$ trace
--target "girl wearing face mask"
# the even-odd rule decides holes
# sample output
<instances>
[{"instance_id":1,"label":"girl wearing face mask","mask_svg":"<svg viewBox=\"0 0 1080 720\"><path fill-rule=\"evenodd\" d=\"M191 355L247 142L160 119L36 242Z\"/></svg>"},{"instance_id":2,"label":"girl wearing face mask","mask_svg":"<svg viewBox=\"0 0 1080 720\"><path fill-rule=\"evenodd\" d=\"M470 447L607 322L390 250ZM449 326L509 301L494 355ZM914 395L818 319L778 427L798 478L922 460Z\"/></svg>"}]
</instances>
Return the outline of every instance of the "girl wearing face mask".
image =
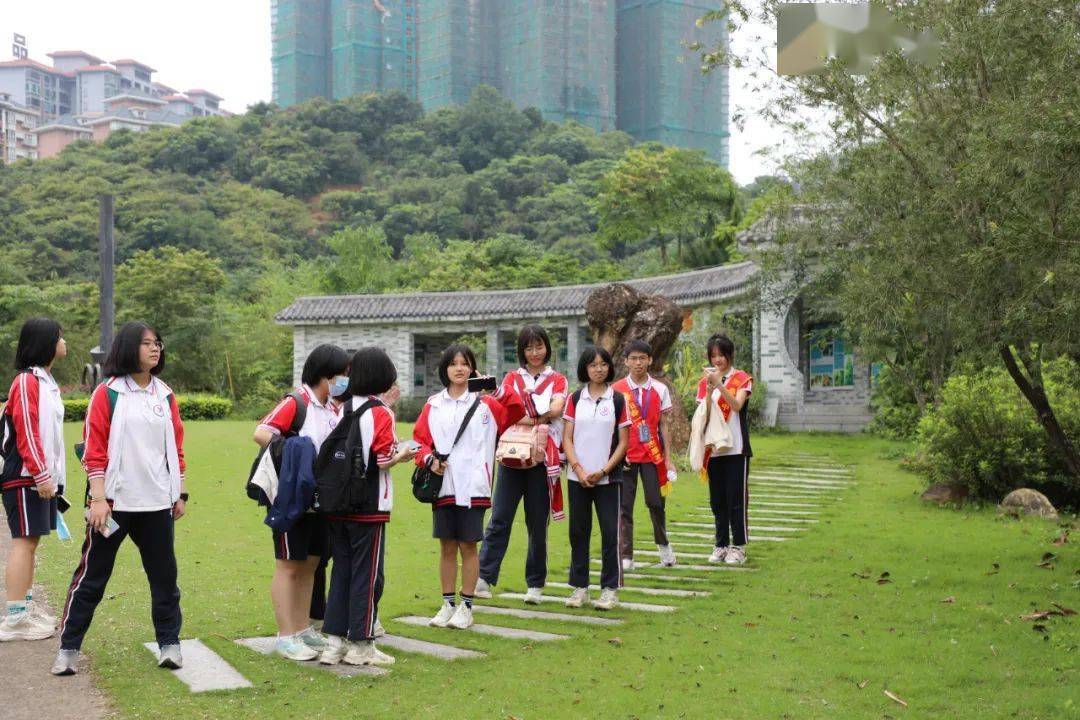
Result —
<instances>
[{"instance_id":1,"label":"girl wearing face mask","mask_svg":"<svg viewBox=\"0 0 1080 720\"><path fill-rule=\"evenodd\" d=\"M275 651L285 658L302 661L315 659L326 647L325 638L314 629L309 619L322 620L325 610L325 568L330 553L325 519L310 510L287 532L273 532L274 551L276 560L271 587L272 604L279 631ZM312 439L316 452L340 420L342 404L347 400L349 357L345 350L335 345L324 344L315 348L305 361L301 387L290 393L261 421L254 434L254 441L263 448L277 437L297 435Z\"/></svg>"}]
</instances>

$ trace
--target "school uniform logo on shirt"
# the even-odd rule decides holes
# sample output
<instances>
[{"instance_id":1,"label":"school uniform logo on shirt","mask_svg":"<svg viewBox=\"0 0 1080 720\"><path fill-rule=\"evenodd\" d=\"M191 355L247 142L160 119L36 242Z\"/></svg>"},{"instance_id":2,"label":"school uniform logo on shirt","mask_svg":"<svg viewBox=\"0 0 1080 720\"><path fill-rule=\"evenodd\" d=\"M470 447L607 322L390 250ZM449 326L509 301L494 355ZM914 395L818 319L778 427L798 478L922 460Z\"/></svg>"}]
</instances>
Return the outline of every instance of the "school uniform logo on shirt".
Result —
<instances>
[{"instance_id":1,"label":"school uniform logo on shirt","mask_svg":"<svg viewBox=\"0 0 1080 720\"><path fill-rule=\"evenodd\" d=\"M601 404L598 409L598 413L602 416L607 416L611 413L609 407L605 404Z\"/></svg>"},{"instance_id":2,"label":"school uniform logo on shirt","mask_svg":"<svg viewBox=\"0 0 1080 720\"><path fill-rule=\"evenodd\" d=\"M485 409L480 411L479 413L482 424L487 425L490 421L490 416L489 412Z\"/></svg>"},{"instance_id":3,"label":"school uniform logo on shirt","mask_svg":"<svg viewBox=\"0 0 1080 720\"><path fill-rule=\"evenodd\" d=\"M160 404L153 406L153 413L159 417L164 417L164 412L163 408Z\"/></svg>"}]
</instances>

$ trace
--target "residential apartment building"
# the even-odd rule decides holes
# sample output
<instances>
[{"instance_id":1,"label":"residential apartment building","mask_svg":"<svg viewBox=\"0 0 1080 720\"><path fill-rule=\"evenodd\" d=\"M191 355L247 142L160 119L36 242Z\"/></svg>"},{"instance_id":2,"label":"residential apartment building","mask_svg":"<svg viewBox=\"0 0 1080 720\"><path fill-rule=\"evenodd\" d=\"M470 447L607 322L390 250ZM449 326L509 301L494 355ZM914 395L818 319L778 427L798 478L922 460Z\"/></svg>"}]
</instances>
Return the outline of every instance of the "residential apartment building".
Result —
<instances>
[{"instance_id":1,"label":"residential apartment building","mask_svg":"<svg viewBox=\"0 0 1080 720\"><path fill-rule=\"evenodd\" d=\"M177 126L190 118L228 114L221 107L222 97L199 87L182 93L153 79L156 69L135 59L125 58L107 62L98 56L79 50L49 52L52 67L28 58L0 62L0 98L4 98L5 128L31 127L29 138L24 130L4 132L3 162L11 162L11 158L49 158L76 140L88 139L99 140L119 129L142 131L153 127Z\"/></svg>"},{"instance_id":2,"label":"residential apartment building","mask_svg":"<svg viewBox=\"0 0 1080 720\"><path fill-rule=\"evenodd\" d=\"M726 165L728 158L728 75L723 67L703 76L697 43L706 48L727 45L725 23L716 21L699 28L696 21L707 12L721 9L720 0L272 0L273 98L284 107L318 96L337 99L367 92L403 91L430 109L466 102L473 88L480 83L494 86L520 107L536 107L548 120L575 120L600 131L620 128L642 141L652 140L703 150L711 159Z\"/></svg>"},{"instance_id":3,"label":"residential apartment building","mask_svg":"<svg viewBox=\"0 0 1080 720\"><path fill-rule=\"evenodd\" d=\"M38 157L38 143L34 132L38 123L38 114L27 107L13 101L8 93L0 93L0 162L7 164L13 163L21 159L34 159Z\"/></svg>"}]
</instances>

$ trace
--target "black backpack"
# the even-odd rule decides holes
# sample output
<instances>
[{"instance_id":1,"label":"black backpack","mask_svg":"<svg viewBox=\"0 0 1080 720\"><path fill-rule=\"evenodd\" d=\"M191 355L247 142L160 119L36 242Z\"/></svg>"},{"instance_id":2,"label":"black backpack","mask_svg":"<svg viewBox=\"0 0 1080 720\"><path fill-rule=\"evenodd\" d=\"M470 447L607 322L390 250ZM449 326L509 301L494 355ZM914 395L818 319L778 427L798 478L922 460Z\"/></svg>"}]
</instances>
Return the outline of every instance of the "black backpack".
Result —
<instances>
[{"instance_id":1,"label":"black backpack","mask_svg":"<svg viewBox=\"0 0 1080 720\"><path fill-rule=\"evenodd\" d=\"M0 483L4 483L18 478L23 471L23 461L18 449L15 427L13 417L6 412L7 398L4 398L4 403L0 405Z\"/></svg>"},{"instance_id":2,"label":"black backpack","mask_svg":"<svg viewBox=\"0 0 1080 720\"><path fill-rule=\"evenodd\" d=\"M292 422L287 432L280 436L275 438L265 447L260 449L252 464L245 487L247 497L269 508L270 503L262 488L251 482L262 460L265 453L270 452L276 470L280 471L282 453L285 439L298 435L306 420L307 404L299 391L293 391L284 396L285 398L292 397L296 404L296 411ZM111 406L116 403L111 402Z\"/></svg>"},{"instance_id":3,"label":"black backpack","mask_svg":"<svg viewBox=\"0 0 1080 720\"><path fill-rule=\"evenodd\" d=\"M370 399L358 408L352 409L352 399L347 405L342 419L323 443L315 463L314 470L319 513L328 514L366 514L378 512L379 490L379 470L373 449L365 458L363 451L360 424L361 416L373 407L384 405L380 400Z\"/></svg>"},{"instance_id":4,"label":"black backpack","mask_svg":"<svg viewBox=\"0 0 1080 720\"><path fill-rule=\"evenodd\" d=\"M625 398L623 394L616 390L613 394L612 398L614 407L615 423L609 451L609 456L614 453L619 443L619 419L623 414L625 406ZM583 387L573 393L572 398L576 412L576 410L580 401L580 397L585 388ZM621 475L625 461L625 457L623 461L610 475L613 477Z\"/></svg>"}]
</instances>

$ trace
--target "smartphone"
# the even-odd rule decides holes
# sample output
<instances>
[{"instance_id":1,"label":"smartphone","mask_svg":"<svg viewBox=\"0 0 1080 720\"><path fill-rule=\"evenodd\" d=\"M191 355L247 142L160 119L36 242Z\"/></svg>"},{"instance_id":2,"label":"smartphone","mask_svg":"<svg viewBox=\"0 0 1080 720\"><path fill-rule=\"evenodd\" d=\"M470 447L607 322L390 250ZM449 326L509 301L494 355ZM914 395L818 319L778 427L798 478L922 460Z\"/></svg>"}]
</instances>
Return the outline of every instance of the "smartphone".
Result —
<instances>
[{"instance_id":1,"label":"smartphone","mask_svg":"<svg viewBox=\"0 0 1080 720\"><path fill-rule=\"evenodd\" d=\"M468 392L481 392L485 391L492 392L496 390L498 386L497 378L493 376L481 376L468 379Z\"/></svg>"},{"instance_id":2,"label":"smartphone","mask_svg":"<svg viewBox=\"0 0 1080 720\"><path fill-rule=\"evenodd\" d=\"M70 502L65 498L63 494L59 494L56 496L58 507L59 513L66 513L69 508L70 510Z\"/></svg>"},{"instance_id":3,"label":"smartphone","mask_svg":"<svg viewBox=\"0 0 1080 720\"><path fill-rule=\"evenodd\" d=\"M110 514L107 520L106 527L99 533L105 538L109 537L120 528L118 524ZM89 511L88 509L84 515L85 519L89 522Z\"/></svg>"}]
</instances>

